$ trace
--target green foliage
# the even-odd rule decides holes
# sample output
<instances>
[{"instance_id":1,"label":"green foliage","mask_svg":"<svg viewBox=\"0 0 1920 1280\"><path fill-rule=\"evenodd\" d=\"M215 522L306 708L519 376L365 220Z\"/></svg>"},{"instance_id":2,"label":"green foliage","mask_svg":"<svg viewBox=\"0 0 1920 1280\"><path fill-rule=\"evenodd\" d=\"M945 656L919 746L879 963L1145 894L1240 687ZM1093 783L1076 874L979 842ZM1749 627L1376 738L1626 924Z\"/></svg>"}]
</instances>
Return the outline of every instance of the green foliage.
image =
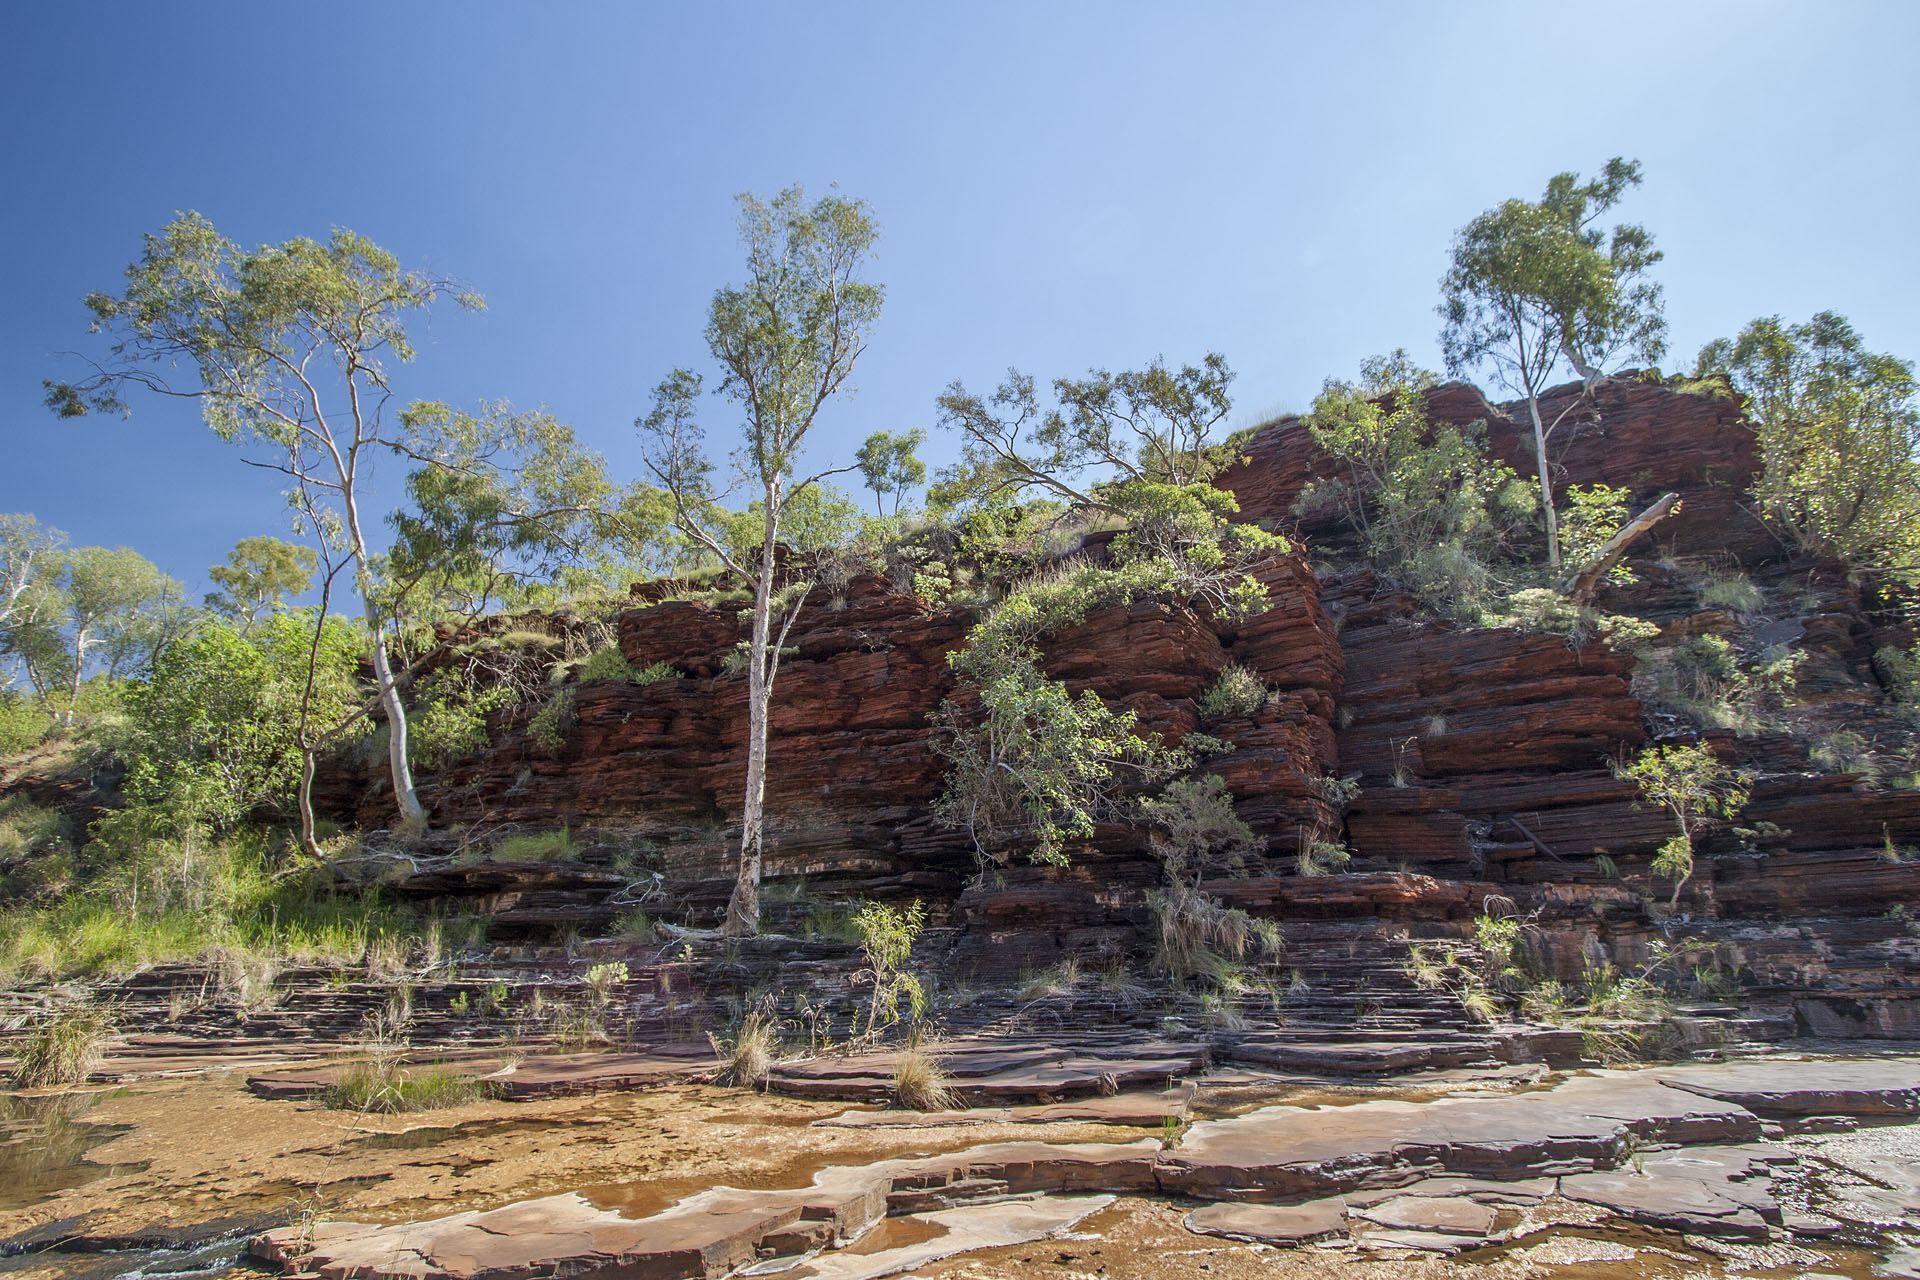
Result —
<instances>
[{"instance_id":1,"label":"green foliage","mask_svg":"<svg viewBox=\"0 0 1920 1280\"><path fill-rule=\"evenodd\" d=\"M1569 485L1564 491L1566 507L1560 514L1560 539L1563 559L1569 566L1581 567L1598 560L1605 545L1631 517L1630 491L1601 484L1586 486ZM1606 580L1628 586L1638 580L1623 558L1611 567Z\"/></svg>"},{"instance_id":2,"label":"green foliage","mask_svg":"<svg viewBox=\"0 0 1920 1280\"><path fill-rule=\"evenodd\" d=\"M1765 605L1765 596L1744 573L1734 571L1729 573L1709 575L1699 588L1697 602L1702 609L1723 609L1742 615L1758 613Z\"/></svg>"},{"instance_id":3,"label":"green foliage","mask_svg":"<svg viewBox=\"0 0 1920 1280\"><path fill-rule=\"evenodd\" d=\"M488 730L488 715L513 705L518 700L514 690L504 685L480 687L462 670L442 667L417 683L416 701L409 713L408 757L413 767L439 771L486 748L491 740Z\"/></svg>"},{"instance_id":4,"label":"green foliage","mask_svg":"<svg viewBox=\"0 0 1920 1280\"><path fill-rule=\"evenodd\" d=\"M103 1059L106 1044L115 1030L111 1019L105 1010L83 1004L65 1006L42 1019L18 1046L10 1081L13 1088L34 1089L83 1083Z\"/></svg>"},{"instance_id":5,"label":"green foliage","mask_svg":"<svg viewBox=\"0 0 1920 1280\"><path fill-rule=\"evenodd\" d=\"M1804 653L1788 650L1770 650L1755 661L1746 658L1726 639L1709 633L1688 638L1669 649L1641 649L1637 684L1651 686L1642 694L1645 702L1678 715L1703 728L1731 729L1746 734L1764 728L1770 712L1790 700Z\"/></svg>"},{"instance_id":6,"label":"green foliage","mask_svg":"<svg viewBox=\"0 0 1920 1280\"><path fill-rule=\"evenodd\" d=\"M1197 707L1202 716L1209 719L1222 719L1248 716L1269 702L1272 693L1254 671L1241 663L1229 663L1198 702Z\"/></svg>"},{"instance_id":7,"label":"green foliage","mask_svg":"<svg viewBox=\"0 0 1920 1280\"><path fill-rule=\"evenodd\" d=\"M136 805L113 813L96 825L96 841L76 860L77 876L66 892L40 906L14 905L0 912L0 977L62 978L90 974L120 974L151 965L221 953L303 962L353 963L364 954L372 936L397 933L402 921L371 892L337 889L327 871L289 876L280 864L277 844L262 833L240 827L217 839L165 809Z\"/></svg>"},{"instance_id":8,"label":"green foliage","mask_svg":"<svg viewBox=\"0 0 1920 1280\"><path fill-rule=\"evenodd\" d=\"M570 687L559 690L542 705L528 721L527 733L532 740L547 750L556 750L563 745L567 735L573 726L576 706L576 691Z\"/></svg>"},{"instance_id":9,"label":"green foliage","mask_svg":"<svg viewBox=\"0 0 1920 1280\"><path fill-rule=\"evenodd\" d=\"M1900 704L1920 704L1920 642L1904 650L1893 646L1884 646L1873 654L1874 670L1885 688L1889 699Z\"/></svg>"},{"instance_id":10,"label":"green foliage","mask_svg":"<svg viewBox=\"0 0 1920 1280\"><path fill-rule=\"evenodd\" d=\"M383 1055L345 1067L320 1094L321 1104L329 1109L370 1113L407 1113L451 1108L498 1097L497 1085L460 1074L454 1067L442 1063L409 1069L399 1065L391 1056Z\"/></svg>"},{"instance_id":11,"label":"green foliage","mask_svg":"<svg viewBox=\"0 0 1920 1280\"><path fill-rule=\"evenodd\" d=\"M597 1009L607 1005L615 988L629 979L629 967L622 961L597 963L590 967L583 980L589 1002Z\"/></svg>"},{"instance_id":12,"label":"green foliage","mask_svg":"<svg viewBox=\"0 0 1920 1280\"><path fill-rule=\"evenodd\" d=\"M1700 836L1736 816L1748 799L1746 776L1721 763L1706 744L1662 744L1646 748L1631 761L1616 766L1615 775L1634 784L1646 800L1669 809L1679 827L1679 833L1665 842L1654 859L1654 872L1675 882L1670 907L1677 906L1678 898L1693 869L1695 844Z\"/></svg>"},{"instance_id":13,"label":"green foliage","mask_svg":"<svg viewBox=\"0 0 1920 1280\"><path fill-rule=\"evenodd\" d=\"M183 819L204 820L217 829L227 828L261 805L284 809L292 800L301 772L300 728L303 699L307 710L307 741L314 744L352 711L360 697L354 676L363 641L353 627L330 618L316 635L314 618L301 611L271 616L244 633L224 623L213 623L166 649L155 661L150 680L129 690L121 750L128 762L126 791L139 802L171 805Z\"/></svg>"},{"instance_id":14,"label":"green foliage","mask_svg":"<svg viewBox=\"0 0 1920 1280\"><path fill-rule=\"evenodd\" d=\"M1528 630L1565 634L1576 648L1597 639L1623 650L1638 649L1661 634L1658 625L1630 615L1610 614L1576 603L1552 588L1538 587L1514 591L1480 617L1483 626L1513 626Z\"/></svg>"},{"instance_id":15,"label":"green foliage","mask_svg":"<svg viewBox=\"0 0 1920 1280\"><path fill-rule=\"evenodd\" d=\"M1920 406L1912 361L1870 352L1845 317L1823 311L1804 324L1785 324L1778 316L1755 320L1734 340L1718 339L1701 350L1695 376L1723 376L1747 399L1747 412L1758 433L1763 470L1753 492L1768 523L1799 547L1920 586Z\"/></svg>"},{"instance_id":16,"label":"green foliage","mask_svg":"<svg viewBox=\"0 0 1920 1280\"><path fill-rule=\"evenodd\" d=\"M1158 796L1144 797L1137 803L1140 816L1154 827L1152 843L1172 882L1197 884L1207 878L1224 874L1245 875L1248 859L1263 852L1268 841L1256 835L1238 815L1224 780L1217 775L1179 777L1168 784Z\"/></svg>"},{"instance_id":17,"label":"green foliage","mask_svg":"<svg viewBox=\"0 0 1920 1280\"><path fill-rule=\"evenodd\" d=\"M873 995L869 1006L866 1034L870 1036L900 1020L899 1001L904 995L909 1003L909 1016L915 1024L925 1015L926 996L917 976L905 971L914 944L926 922L926 910L918 899L903 909L891 908L877 902L867 901L853 919L867 967L854 977L856 982L865 981L873 984Z\"/></svg>"},{"instance_id":18,"label":"green foliage","mask_svg":"<svg viewBox=\"0 0 1920 1280\"><path fill-rule=\"evenodd\" d=\"M190 630L196 618L184 603L184 588L131 548L82 547L41 556L36 574L10 604L9 620L0 636L0 655L17 659L34 691L47 703L61 705L63 721L71 724L84 678L95 671L109 679L144 674L158 653Z\"/></svg>"},{"instance_id":19,"label":"green foliage","mask_svg":"<svg viewBox=\"0 0 1920 1280\"><path fill-rule=\"evenodd\" d=\"M1048 678L1041 669L1038 641L1044 635L1083 620L1094 607L1166 592L1176 575L1171 564L1158 560L1131 562L1111 571L1076 562L1028 581L993 608L971 632L967 646L948 655L948 662L977 703L949 698L935 714L936 748L949 762L947 786L935 810L941 823L968 831L981 857L1015 839L1031 839L1031 860L1064 865L1066 840L1091 836L1097 818L1120 814L1119 787L1128 777L1157 782L1187 766L1186 756L1136 734L1134 713L1110 711L1090 689L1073 698L1063 682Z\"/></svg>"},{"instance_id":20,"label":"green foliage","mask_svg":"<svg viewBox=\"0 0 1920 1280\"><path fill-rule=\"evenodd\" d=\"M0 689L0 758L28 751L42 742L55 722L41 702L14 689Z\"/></svg>"},{"instance_id":21,"label":"green foliage","mask_svg":"<svg viewBox=\"0 0 1920 1280\"><path fill-rule=\"evenodd\" d=\"M577 670L578 679L583 683L601 681L637 682L639 674L627 659L617 645L609 645L597 650L581 663Z\"/></svg>"},{"instance_id":22,"label":"green foliage","mask_svg":"<svg viewBox=\"0 0 1920 1280\"><path fill-rule=\"evenodd\" d=\"M1596 223L1640 178L1639 164L1616 157L1608 162L1601 176L1583 185L1571 171L1553 176L1539 202L1511 199L1471 220L1455 237L1443 289L1441 343L1448 371L1460 376L1485 366L1498 383L1527 399L1535 430L1536 466L1548 527L1550 564L1561 565L1557 514L1548 477L1547 441L1554 427L1541 420L1537 400L1564 361L1591 385L1617 360L1657 361L1665 348L1661 288L1644 275L1661 257L1644 227L1622 223L1606 232Z\"/></svg>"},{"instance_id":23,"label":"green foliage","mask_svg":"<svg viewBox=\"0 0 1920 1280\"><path fill-rule=\"evenodd\" d=\"M1489 591L1490 564L1536 507L1530 491L1509 467L1487 458L1480 424L1464 429L1434 426L1424 410L1424 392L1433 377L1411 366L1403 351L1366 361L1359 384L1329 380L1304 422L1318 443L1339 463L1338 475L1307 487L1296 508L1303 514L1335 505L1362 534L1367 553L1378 569L1449 612L1474 610Z\"/></svg>"},{"instance_id":24,"label":"green foliage","mask_svg":"<svg viewBox=\"0 0 1920 1280\"><path fill-rule=\"evenodd\" d=\"M1232 496L1210 482L1236 456L1212 440L1212 431L1229 411L1231 372L1219 353L1209 353L1200 365L1171 371L1158 359L1145 370L1116 374L1094 369L1085 380L1058 379L1052 384L1057 407L1042 413L1033 379L1015 370L992 396L982 400L956 381L939 399L941 425L962 437L962 465L929 499L930 506L965 500L992 509L1005 498L1034 493L1114 517L1126 526L1112 546L1118 561L1164 561L1172 571L1174 592L1188 601L1199 599L1232 615L1262 606L1265 592L1247 575L1256 563L1286 546L1284 540L1231 518L1239 509Z\"/></svg>"},{"instance_id":25,"label":"green foliage","mask_svg":"<svg viewBox=\"0 0 1920 1280\"><path fill-rule=\"evenodd\" d=\"M871 434L857 451L855 461L868 489L874 492L879 513L885 516L884 499L889 495L893 497L894 515L898 516L906 493L924 482L926 475L926 465L917 457L917 449L925 442L926 432L920 427L897 436L884 431Z\"/></svg>"},{"instance_id":26,"label":"green foliage","mask_svg":"<svg viewBox=\"0 0 1920 1280\"><path fill-rule=\"evenodd\" d=\"M502 862L537 862L570 859L576 854L576 847L569 831L565 827L552 831L511 836L496 845L491 854L492 860Z\"/></svg>"},{"instance_id":27,"label":"green foliage","mask_svg":"<svg viewBox=\"0 0 1920 1280\"><path fill-rule=\"evenodd\" d=\"M311 586L319 555L310 548L293 544L268 535L241 539L228 556L227 564L211 566L207 575L221 590L204 597L207 607L237 623L244 633L264 616L283 607L289 598L302 596Z\"/></svg>"}]
</instances>

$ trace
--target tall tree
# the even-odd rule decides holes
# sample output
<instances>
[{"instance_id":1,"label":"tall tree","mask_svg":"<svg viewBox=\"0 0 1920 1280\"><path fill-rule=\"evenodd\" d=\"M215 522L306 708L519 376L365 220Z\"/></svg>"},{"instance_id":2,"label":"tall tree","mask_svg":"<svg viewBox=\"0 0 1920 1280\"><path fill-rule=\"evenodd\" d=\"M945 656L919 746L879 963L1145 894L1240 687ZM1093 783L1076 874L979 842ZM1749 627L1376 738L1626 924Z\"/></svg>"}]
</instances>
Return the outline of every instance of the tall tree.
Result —
<instances>
[{"instance_id":1,"label":"tall tree","mask_svg":"<svg viewBox=\"0 0 1920 1280\"><path fill-rule=\"evenodd\" d=\"M1734 340L1718 339L1701 350L1696 375L1723 375L1746 397L1748 414L1756 428L1764 466L1754 492L1764 519L1798 548L1837 557L1920 588L1920 391L1911 361L1871 352L1844 316L1823 311L1804 324L1786 324L1778 316L1755 320Z\"/></svg>"},{"instance_id":2,"label":"tall tree","mask_svg":"<svg viewBox=\"0 0 1920 1280\"><path fill-rule=\"evenodd\" d=\"M184 609L184 588L131 548L80 547L64 554L57 575L44 582L45 597L36 609L38 633L22 654L42 695L50 695L56 684L64 685L66 703L60 721L71 726L85 673L101 666L109 678L146 667L159 652L186 630L191 621Z\"/></svg>"},{"instance_id":3,"label":"tall tree","mask_svg":"<svg viewBox=\"0 0 1920 1280\"><path fill-rule=\"evenodd\" d=\"M40 525L34 515L23 513L0 514L0 663L5 664L0 676L0 688L10 687L14 677L14 661L24 662L27 650L34 644L39 609L51 599L40 588L46 578L56 573L65 537L60 531Z\"/></svg>"},{"instance_id":4,"label":"tall tree","mask_svg":"<svg viewBox=\"0 0 1920 1280\"><path fill-rule=\"evenodd\" d=\"M1547 448L1551 433L1564 421L1572 405L1549 424L1543 421L1538 399L1562 367L1573 369L1590 391L1621 360L1656 361L1664 350L1666 331L1660 286L1644 273L1662 257L1645 228L1625 223L1606 230L1596 224L1641 179L1639 163L1611 158L1598 178L1583 184L1575 173L1556 174L1539 202L1511 199L1475 218L1456 234L1443 288L1441 345L1449 373L1459 377L1485 366L1498 384L1526 399L1533 429L1540 492L1546 520L1549 560L1556 569L1561 563L1560 535Z\"/></svg>"},{"instance_id":5,"label":"tall tree","mask_svg":"<svg viewBox=\"0 0 1920 1280\"><path fill-rule=\"evenodd\" d=\"M652 411L636 423L643 435L645 465L673 502L675 526L686 536L754 587L754 600L748 652L748 736L739 867L724 926L733 935L757 934L763 845L768 716L784 643L811 585L804 582L777 593L778 551L784 518L795 498L841 467L802 477L797 474L805 441L826 402L844 391L883 302L883 288L861 278L879 233L867 204L832 193L811 203L797 185L764 202L750 193L739 198L739 230L747 252L747 281L715 292L705 334L710 352L723 371L719 391L742 413L736 467L760 508L760 533L751 558L736 556L717 517L720 499L695 412L702 384L698 374L676 369L656 389ZM783 611L777 639L772 620Z\"/></svg>"},{"instance_id":6,"label":"tall tree","mask_svg":"<svg viewBox=\"0 0 1920 1280\"><path fill-rule=\"evenodd\" d=\"M207 607L239 624L240 633L246 634L264 615L281 609L289 598L298 597L311 588L319 557L313 549L266 535L241 539L229 554L226 564L210 566L208 576L221 589L204 597Z\"/></svg>"},{"instance_id":7,"label":"tall tree","mask_svg":"<svg viewBox=\"0 0 1920 1280\"><path fill-rule=\"evenodd\" d=\"M389 767L403 827L418 828L427 821L408 766L405 709L394 669L364 508L371 465L379 454L411 455L409 432L387 409L393 393L387 365L414 357L404 322L443 296L477 309L482 300L448 279L402 268L395 256L349 230L336 230L325 244L304 237L243 251L198 214L189 212L146 239L142 257L128 268L124 293L89 295L94 330L114 339L105 357L83 380L48 384L48 404L63 417L126 408L124 393L130 388L198 401L207 424L225 440L250 448L249 462L291 482L293 500L316 538L336 537L345 547L363 602L379 702L389 725Z\"/></svg>"},{"instance_id":8,"label":"tall tree","mask_svg":"<svg viewBox=\"0 0 1920 1280\"><path fill-rule=\"evenodd\" d=\"M856 453L856 464L868 488L875 493L877 514L885 516L884 500L890 493L893 499L894 515L898 517L905 494L926 479L926 466L917 456L917 449L926 439L924 428L916 428L897 436L883 430L869 436Z\"/></svg>"}]
</instances>

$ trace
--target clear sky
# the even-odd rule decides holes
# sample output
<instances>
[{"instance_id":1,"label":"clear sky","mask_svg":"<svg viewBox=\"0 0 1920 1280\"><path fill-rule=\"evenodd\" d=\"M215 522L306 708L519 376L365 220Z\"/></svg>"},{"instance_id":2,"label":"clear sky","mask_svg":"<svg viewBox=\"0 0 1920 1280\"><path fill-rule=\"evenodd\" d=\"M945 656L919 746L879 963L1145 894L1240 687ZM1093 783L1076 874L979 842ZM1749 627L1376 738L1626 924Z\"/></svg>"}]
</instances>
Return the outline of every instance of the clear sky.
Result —
<instances>
[{"instance_id":1,"label":"clear sky","mask_svg":"<svg viewBox=\"0 0 1920 1280\"><path fill-rule=\"evenodd\" d=\"M1222 350L1238 372L1236 424L1309 401L1322 380L1396 345L1437 364L1435 301L1451 232L1482 209L1619 154L1642 160L1647 181L1618 211L1655 232L1677 364L1758 314L1841 310L1877 349L1919 357L1920 197L1920 3L1819 3L941 4L341 3L13 3L0 8L0 511L29 510L82 543L131 544L201 591L205 572L241 536L287 529L274 486L200 425L190 406L138 401L132 419L55 420L40 404L42 378L73 372L59 353L87 347L82 294L116 288L144 233L193 208L244 244L353 227L416 265L461 277L488 297L486 313L438 312L398 385L402 397L546 404L608 456L618 477L638 474L632 421L669 367L700 362L706 301L740 271L731 197L833 183L873 204L886 234L872 272L888 303L849 400L823 418L820 452L843 456L870 431L932 424L932 399L955 377L985 390L1013 363L1041 378ZM717 438L731 428L717 400L706 417Z\"/></svg>"}]
</instances>

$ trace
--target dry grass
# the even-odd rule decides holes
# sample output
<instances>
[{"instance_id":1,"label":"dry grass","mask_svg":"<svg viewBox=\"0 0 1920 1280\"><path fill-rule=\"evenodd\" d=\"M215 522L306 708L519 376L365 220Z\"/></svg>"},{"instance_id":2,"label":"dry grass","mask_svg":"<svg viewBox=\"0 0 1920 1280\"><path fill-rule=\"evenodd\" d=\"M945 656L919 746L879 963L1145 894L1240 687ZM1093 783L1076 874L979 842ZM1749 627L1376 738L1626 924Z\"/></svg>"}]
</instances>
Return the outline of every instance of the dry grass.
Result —
<instances>
[{"instance_id":1,"label":"dry grass","mask_svg":"<svg viewBox=\"0 0 1920 1280\"><path fill-rule=\"evenodd\" d=\"M709 1036L721 1061L715 1078L718 1083L745 1088L759 1088L764 1086L779 1051L777 1028L773 1020L762 1013L756 1012L747 1015L730 1041Z\"/></svg>"},{"instance_id":2,"label":"dry grass","mask_svg":"<svg viewBox=\"0 0 1920 1280\"><path fill-rule=\"evenodd\" d=\"M10 1080L15 1088L42 1088L83 1082L102 1061L106 1044L115 1029L106 1011L80 1004L56 1012L43 1021L21 1046Z\"/></svg>"},{"instance_id":3,"label":"dry grass","mask_svg":"<svg viewBox=\"0 0 1920 1280\"><path fill-rule=\"evenodd\" d=\"M898 1059L893 1078L893 1089L896 1102L903 1108L918 1111L943 1111L955 1109L959 1104L959 1098L951 1086L951 1079L938 1063L930 1048L916 1043L902 1050Z\"/></svg>"}]
</instances>

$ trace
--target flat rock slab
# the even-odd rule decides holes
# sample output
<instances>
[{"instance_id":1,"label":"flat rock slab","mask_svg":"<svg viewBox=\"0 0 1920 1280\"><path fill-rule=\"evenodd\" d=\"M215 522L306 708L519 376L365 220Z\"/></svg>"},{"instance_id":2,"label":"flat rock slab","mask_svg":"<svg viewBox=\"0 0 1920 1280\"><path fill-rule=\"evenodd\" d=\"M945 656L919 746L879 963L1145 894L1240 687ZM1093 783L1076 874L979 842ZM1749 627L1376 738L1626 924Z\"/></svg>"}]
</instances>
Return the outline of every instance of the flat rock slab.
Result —
<instances>
[{"instance_id":1,"label":"flat rock slab","mask_svg":"<svg viewBox=\"0 0 1920 1280\"><path fill-rule=\"evenodd\" d=\"M1390 1229L1470 1238L1476 1244L1492 1233L1496 1218L1495 1209L1467 1199L1411 1195L1400 1195L1368 1207L1355 1209L1354 1216Z\"/></svg>"},{"instance_id":2,"label":"flat rock slab","mask_svg":"<svg viewBox=\"0 0 1920 1280\"><path fill-rule=\"evenodd\" d=\"M1595 1204L1647 1225L1746 1241L1765 1241L1769 1223L1781 1224L1781 1211L1771 1192L1770 1162L1787 1157L1776 1149L1735 1147L1731 1148L1697 1148L1651 1154L1627 1168L1562 1177L1559 1190L1566 1198Z\"/></svg>"},{"instance_id":3,"label":"flat rock slab","mask_svg":"<svg viewBox=\"0 0 1920 1280\"><path fill-rule=\"evenodd\" d=\"M976 1046L942 1044L931 1051L956 1093L971 1106L1028 1103L1046 1104L1077 1096L1104 1095L1162 1085L1197 1072L1207 1064L1209 1051L1204 1044L1153 1041L1129 1046L1061 1046L988 1049ZM768 1090L796 1097L881 1102L893 1096L893 1075L901 1056L897 1050L778 1064L769 1075Z\"/></svg>"},{"instance_id":4,"label":"flat rock slab","mask_svg":"<svg viewBox=\"0 0 1920 1280\"><path fill-rule=\"evenodd\" d=\"M1668 1068L1652 1073L1672 1086L1738 1104L1764 1117L1787 1119L1809 1116L1920 1117L1920 1058L1887 1058L1849 1061L1769 1059Z\"/></svg>"},{"instance_id":5,"label":"flat rock slab","mask_svg":"<svg viewBox=\"0 0 1920 1280\"><path fill-rule=\"evenodd\" d=\"M1352 1207L1364 1209L1400 1196L1413 1196L1433 1198L1460 1198L1482 1204L1505 1205L1526 1205L1536 1203L1557 1192L1557 1180L1549 1177L1505 1181L1468 1178L1441 1178L1427 1179L1402 1187L1348 1193L1345 1200Z\"/></svg>"},{"instance_id":6,"label":"flat rock slab","mask_svg":"<svg viewBox=\"0 0 1920 1280\"><path fill-rule=\"evenodd\" d=\"M536 1055L502 1065L500 1052L494 1050L482 1056L464 1055L456 1062L472 1065L477 1077L493 1084L504 1098L515 1100L629 1090L699 1079L712 1071L715 1065L711 1047L688 1045L634 1052L601 1052ZM347 1067L337 1063L289 1071L262 1073L248 1077L247 1087L258 1096L271 1099L298 1099L317 1095L333 1084ZM414 1055L402 1060L409 1066L451 1061L439 1056Z\"/></svg>"},{"instance_id":7,"label":"flat rock slab","mask_svg":"<svg viewBox=\"0 0 1920 1280\"><path fill-rule=\"evenodd\" d=\"M939 1233L926 1240L869 1253L850 1251L817 1255L795 1268L778 1272L782 1276L808 1280L875 1280L977 1249L1023 1244L1058 1235L1114 1203L1113 1195L1080 1197L1049 1197L944 1210L898 1220L937 1229Z\"/></svg>"},{"instance_id":8,"label":"flat rock slab","mask_svg":"<svg viewBox=\"0 0 1920 1280\"><path fill-rule=\"evenodd\" d=\"M1314 1243L1347 1235L1346 1203L1337 1196L1293 1205L1271 1205L1236 1203L1218 1203L1205 1206L1188 1214L1183 1222L1189 1231L1286 1247Z\"/></svg>"},{"instance_id":9,"label":"flat rock slab","mask_svg":"<svg viewBox=\"0 0 1920 1280\"><path fill-rule=\"evenodd\" d=\"M1175 1090L1162 1093L1126 1093L1109 1097L1098 1096L1057 1104L925 1112L905 1110L851 1111L811 1122L817 1127L860 1129L896 1129L995 1124L1086 1123L1158 1128L1170 1117L1183 1123L1192 1097L1188 1091Z\"/></svg>"},{"instance_id":10,"label":"flat rock slab","mask_svg":"<svg viewBox=\"0 0 1920 1280\"><path fill-rule=\"evenodd\" d=\"M1282 1200L1317 1197L1369 1187L1387 1187L1443 1175L1512 1179L1585 1172L1617 1164L1630 1143L1722 1143L1759 1139L1761 1121L1741 1106L1666 1086L1652 1077L1611 1073L1570 1078L1552 1089L1515 1095L1440 1099L1429 1102L1380 1101L1316 1109L1280 1106L1191 1127L1177 1150L1167 1153L1159 1174L1166 1190L1207 1200Z\"/></svg>"},{"instance_id":11,"label":"flat rock slab","mask_svg":"<svg viewBox=\"0 0 1920 1280\"><path fill-rule=\"evenodd\" d=\"M687 1198L666 1211L638 1220L595 1206L578 1194L551 1195L483 1213L468 1212L417 1223L386 1226L345 1222L319 1224L306 1233L289 1226L252 1239L248 1252L265 1261L332 1280L528 1280L614 1268L653 1280L716 1277L756 1262L763 1247L794 1253L855 1239L905 1199L939 1212L976 1213L984 1206L967 1202L1040 1195L1154 1191L1156 1139L1124 1144L997 1143L948 1155L880 1161L868 1166L838 1166L821 1171L809 1187L787 1190L739 1190L721 1187ZM1081 1199L1075 1206L1005 1211L983 1218L945 1220L929 1214L947 1233L997 1244L997 1235L1038 1230L1044 1235L1105 1205Z\"/></svg>"},{"instance_id":12,"label":"flat rock slab","mask_svg":"<svg viewBox=\"0 0 1920 1280\"><path fill-rule=\"evenodd\" d=\"M507 1066L483 1078L497 1085L504 1096L516 1100L638 1089L694 1080L710 1074L716 1065L711 1046L666 1046L635 1053L540 1054Z\"/></svg>"}]
</instances>

